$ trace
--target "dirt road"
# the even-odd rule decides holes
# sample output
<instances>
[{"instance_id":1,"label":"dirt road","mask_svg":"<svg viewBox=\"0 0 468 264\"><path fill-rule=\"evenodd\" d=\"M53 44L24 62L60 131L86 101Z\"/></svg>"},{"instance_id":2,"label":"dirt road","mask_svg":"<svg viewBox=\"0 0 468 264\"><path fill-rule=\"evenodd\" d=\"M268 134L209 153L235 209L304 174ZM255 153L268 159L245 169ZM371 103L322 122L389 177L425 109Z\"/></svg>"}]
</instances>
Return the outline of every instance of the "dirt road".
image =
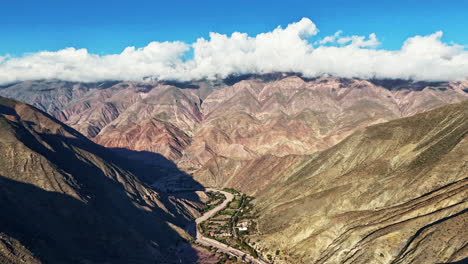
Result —
<instances>
[{"instance_id":1,"label":"dirt road","mask_svg":"<svg viewBox=\"0 0 468 264\"><path fill-rule=\"evenodd\" d=\"M250 255L237 249L231 247L218 241L205 237L200 231L198 227L196 229L196 242L205 246L211 246L216 248L220 251L233 256L243 259L246 263L263 264L269 264L261 259L256 259ZM213 209L196 219L196 223L197 225L207 220L212 217L217 213L222 210L234 199L234 195L230 193L211 188L207 188L206 191L219 192L226 196L226 200L222 203Z\"/></svg>"}]
</instances>

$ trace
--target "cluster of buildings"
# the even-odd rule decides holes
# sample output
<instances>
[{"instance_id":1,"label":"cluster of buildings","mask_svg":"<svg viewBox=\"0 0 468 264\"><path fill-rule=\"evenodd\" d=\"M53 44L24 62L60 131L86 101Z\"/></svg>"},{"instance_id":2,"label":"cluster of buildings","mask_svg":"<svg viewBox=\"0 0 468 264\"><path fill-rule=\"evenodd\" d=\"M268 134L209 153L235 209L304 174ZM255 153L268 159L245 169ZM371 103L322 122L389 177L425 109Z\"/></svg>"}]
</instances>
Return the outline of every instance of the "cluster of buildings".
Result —
<instances>
[{"instance_id":1,"label":"cluster of buildings","mask_svg":"<svg viewBox=\"0 0 468 264\"><path fill-rule=\"evenodd\" d=\"M216 218L208 222L207 228L207 232L211 237L222 238L226 238L233 237L232 230L229 230L229 219L227 218ZM241 220L233 227L239 231L248 231L249 225L249 221L247 220Z\"/></svg>"}]
</instances>

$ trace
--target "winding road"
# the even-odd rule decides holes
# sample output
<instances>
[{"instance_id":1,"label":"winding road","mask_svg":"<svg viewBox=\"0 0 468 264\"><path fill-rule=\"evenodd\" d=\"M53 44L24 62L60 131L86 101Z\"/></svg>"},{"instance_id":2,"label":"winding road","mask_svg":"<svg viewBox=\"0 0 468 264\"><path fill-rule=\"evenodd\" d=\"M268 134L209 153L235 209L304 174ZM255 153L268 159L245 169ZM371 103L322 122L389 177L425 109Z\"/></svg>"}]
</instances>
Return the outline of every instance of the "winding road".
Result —
<instances>
[{"instance_id":1,"label":"winding road","mask_svg":"<svg viewBox=\"0 0 468 264\"><path fill-rule=\"evenodd\" d=\"M202 245L207 246L215 247L220 251L233 256L241 258L243 261L256 264L269 264L261 259L256 259L250 255L244 252L229 246L213 239L208 238L204 236L199 230L198 225L212 217L217 213L222 210L226 208L229 203L234 199L234 195L230 193L215 189L211 188L207 188L206 191L222 193L227 198L221 204L209 211L204 214L200 217L196 219L196 242Z\"/></svg>"}]
</instances>

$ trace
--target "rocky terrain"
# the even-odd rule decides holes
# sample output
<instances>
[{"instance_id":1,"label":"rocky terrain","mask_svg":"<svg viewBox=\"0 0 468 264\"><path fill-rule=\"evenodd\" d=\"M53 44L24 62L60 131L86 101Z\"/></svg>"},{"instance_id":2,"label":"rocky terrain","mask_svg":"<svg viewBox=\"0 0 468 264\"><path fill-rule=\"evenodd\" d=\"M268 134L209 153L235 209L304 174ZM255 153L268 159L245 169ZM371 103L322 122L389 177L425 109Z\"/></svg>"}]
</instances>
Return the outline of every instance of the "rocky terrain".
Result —
<instances>
[{"instance_id":1,"label":"rocky terrain","mask_svg":"<svg viewBox=\"0 0 468 264\"><path fill-rule=\"evenodd\" d=\"M262 185L264 177L252 177L250 181L245 179L246 175L263 173L256 170L245 171L245 164L256 164L253 168L258 167L258 160L265 159L265 155L280 157L295 155L308 155L331 147L356 130L360 128L425 111L444 104L467 99L467 93L463 90L468 83L432 84L409 85L405 88L379 86L369 81L325 78L308 81L295 76L290 76L283 79L266 83L256 80L244 80L230 87L216 90L205 99L202 105L206 118L197 132L179 165L185 165L186 159L196 168L194 172L195 178L202 183L213 185L228 183L228 187L236 187L252 195L256 186L245 184L247 189L232 185L239 182L256 182Z\"/></svg>"},{"instance_id":2,"label":"rocky terrain","mask_svg":"<svg viewBox=\"0 0 468 264\"><path fill-rule=\"evenodd\" d=\"M180 169L193 175L197 181L205 185L223 187L234 187L253 195L277 176L247 169L254 168L261 160L287 157L300 161L302 157L331 147L358 129L432 109L438 106L468 99L468 82L415 82L399 80L365 80L328 77L306 79L291 73L274 74L237 76L222 80L186 83L166 82L149 82L145 83L127 82L76 83L55 80L17 83L1 88L0 94L33 104L74 128L92 140L107 147L157 153L175 162ZM257 175L248 180L246 175ZM253 182L255 185L246 184L242 182Z\"/></svg>"},{"instance_id":3,"label":"rocky terrain","mask_svg":"<svg viewBox=\"0 0 468 264\"><path fill-rule=\"evenodd\" d=\"M259 251L274 257L276 263L461 263L467 260L468 214L468 100L427 112L358 130L337 145L311 156L292 169L286 171L262 192L257 195L256 203L259 233L251 239Z\"/></svg>"},{"instance_id":4,"label":"rocky terrain","mask_svg":"<svg viewBox=\"0 0 468 264\"><path fill-rule=\"evenodd\" d=\"M182 228L197 215L201 200L192 191L203 186L234 188L255 197L258 233L250 237L250 242L264 257L278 263L441 263L460 261L468 257L465 240L467 227L467 180L468 82L416 82L400 80L367 80L326 77L307 79L292 73L238 76L220 80L185 83L169 82L119 82L82 83L51 80L23 82L0 87L0 95L30 103L36 107L0 97L0 203L4 216L0 220L0 263L137 263L183 261L216 261L217 257L183 242L190 238Z\"/></svg>"},{"instance_id":5,"label":"rocky terrain","mask_svg":"<svg viewBox=\"0 0 468 264\"><path fill-rule=\"evenodd\" d=\"M0 97L0 263L177 263L178 259L174 250L175 246L191 238L182 230L197 214L199 203L196 196L187 194L182 198L157 192L142 182L138 178L121 159L108 150L94 143L76 131L43 112L27 104Z\"/></svg>"}]
</instances>

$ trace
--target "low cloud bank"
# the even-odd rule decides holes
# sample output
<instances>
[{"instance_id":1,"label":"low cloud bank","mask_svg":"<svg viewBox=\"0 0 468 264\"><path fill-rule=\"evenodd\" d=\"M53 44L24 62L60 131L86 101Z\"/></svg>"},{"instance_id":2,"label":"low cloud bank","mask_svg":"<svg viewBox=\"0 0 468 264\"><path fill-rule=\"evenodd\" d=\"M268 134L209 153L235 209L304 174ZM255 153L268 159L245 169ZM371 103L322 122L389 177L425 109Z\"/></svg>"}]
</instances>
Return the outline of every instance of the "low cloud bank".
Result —
<instances>
[{"instance_id":1,"label":"low cloud bank","mask_svg":"<svg viewBox=\"0 0 468 264\"><path fill-rule=\"evenodd\" d=\"M46 51L29 54L20 57L0 56L0 84L18 81L53 78L72 81L131 80L139 81L150 75L153 79L186 81L207 78L223 78L233 74L282 72L297 72L309 77L328 75L344 77L408 79L433 81L460 80L468 78L468 53L462 45L442 43L442 31L426 36L414 36L405 41L400 50L392 51L378 49L380 42L374 32L368 36L343 36L342 30L321 39L314 39L319 30L309 18L304 18L298 22L293 23L284 28L278 27L272 31L254 36L236 32L229 36L217 33L210 33L209 39L200 38L195 43L189 44L177 41L173 42L151 42L144 48L127 47L122 53L102 56L90 53L85 49L68 48L54 52ZM183 56L192 49L194 55L192 59L185 61Z\"/></svg>"}]
</instances>

